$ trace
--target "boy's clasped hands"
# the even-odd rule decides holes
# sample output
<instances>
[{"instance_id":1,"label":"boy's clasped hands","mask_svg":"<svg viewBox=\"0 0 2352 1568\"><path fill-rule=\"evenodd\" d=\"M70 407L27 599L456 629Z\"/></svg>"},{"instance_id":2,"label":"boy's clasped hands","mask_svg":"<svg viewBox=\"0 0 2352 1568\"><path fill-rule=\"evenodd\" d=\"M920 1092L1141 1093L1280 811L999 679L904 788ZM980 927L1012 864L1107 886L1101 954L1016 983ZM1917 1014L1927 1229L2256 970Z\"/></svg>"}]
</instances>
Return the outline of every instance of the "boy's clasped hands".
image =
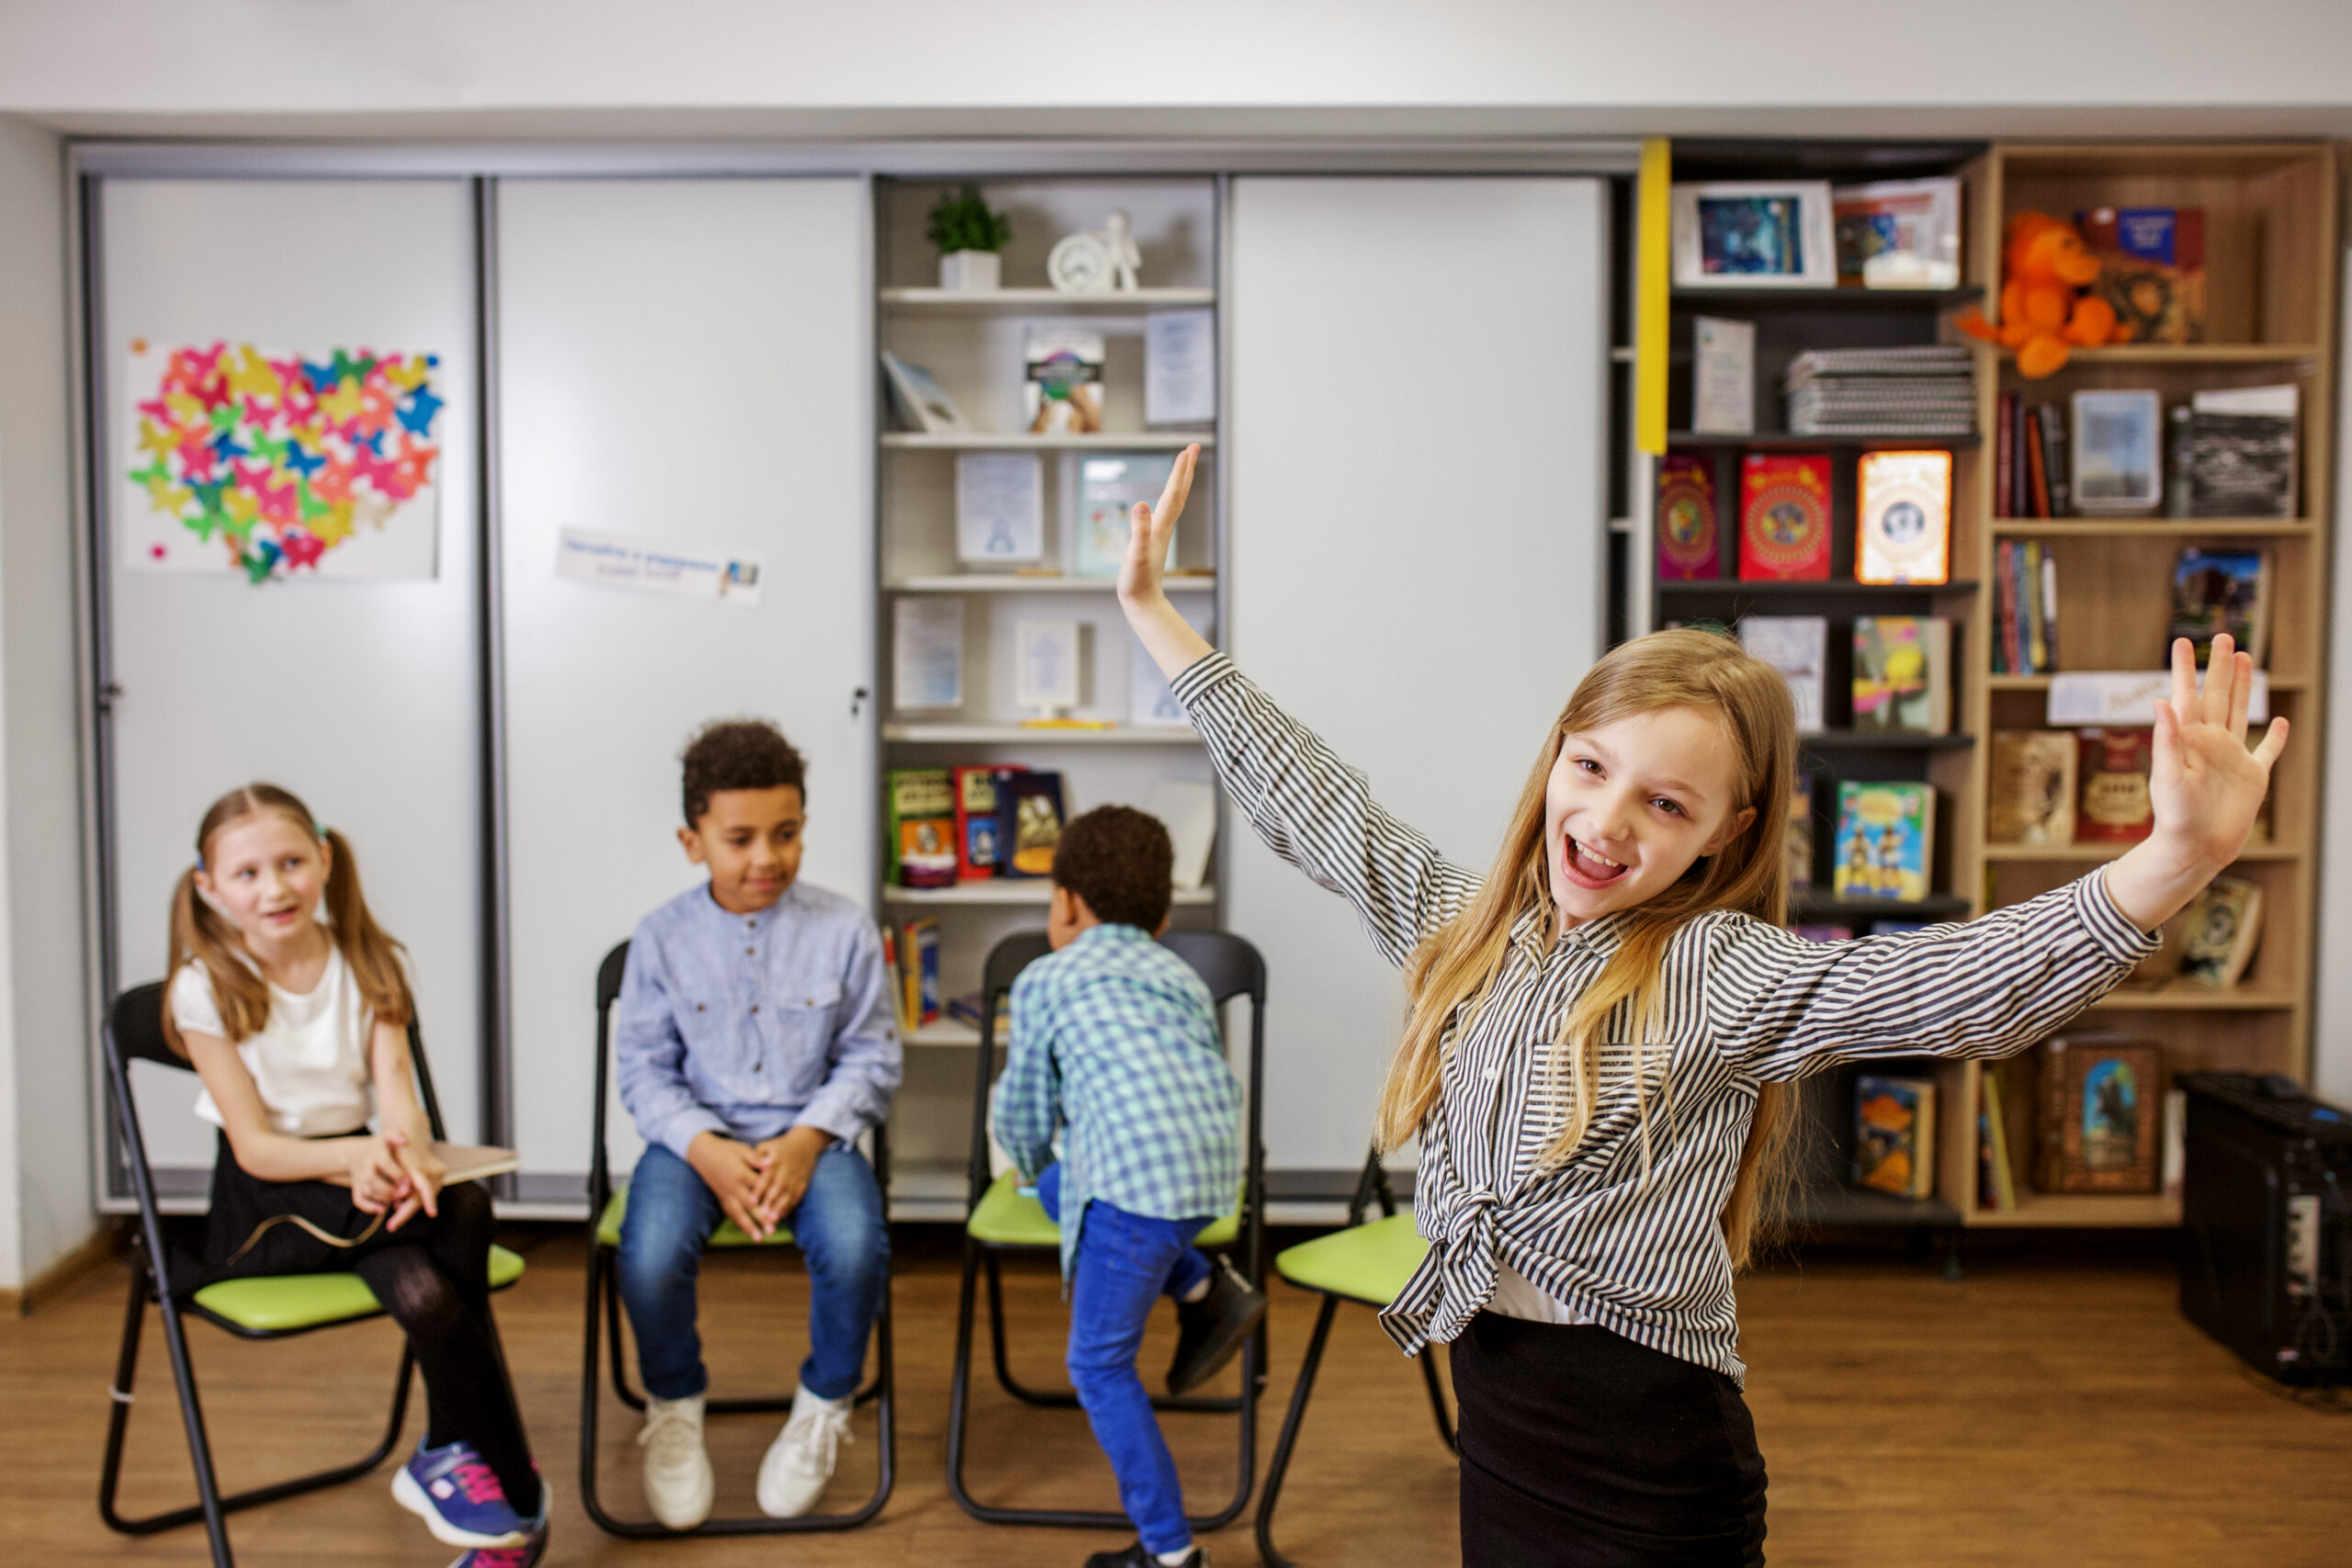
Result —
<instances>
[{"instance_id":1,"label":"boy's clasped hands","mask_svg":"<svg viewBox=\"0 0 2352 1568\"><path fill-rule=\"evenodd\" d=\"M748 1145L712 1131L699 1134L687 1148L687 1161L710 1189L727 1217L755 1241L765 1241L802 1201L819 1157L833 1140L831 1134L812 1126L796 1126L776 1137Z\"/></svg>"}]
</instances>

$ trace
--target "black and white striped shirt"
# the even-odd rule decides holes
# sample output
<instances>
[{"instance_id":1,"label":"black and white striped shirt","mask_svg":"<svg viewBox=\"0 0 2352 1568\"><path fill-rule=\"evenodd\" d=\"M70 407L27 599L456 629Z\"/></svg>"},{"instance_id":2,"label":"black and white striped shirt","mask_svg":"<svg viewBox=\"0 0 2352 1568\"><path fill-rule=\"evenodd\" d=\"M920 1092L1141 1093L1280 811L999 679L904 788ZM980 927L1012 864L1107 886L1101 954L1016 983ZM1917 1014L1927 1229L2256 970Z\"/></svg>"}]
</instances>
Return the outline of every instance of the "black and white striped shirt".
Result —
<instances>
[{"instance_id":1,"label":"black and white striped shirt","mask_svg":"<svg viewBox=\"0 0 2352 1568\"><path fill-rule=\"evenodd\" d=\"M1489 1301L1505 1264L1577 1317L1743 1382L1730 1260L1721 1224L1761 1082L1799 1078L1840 1061L1928 1055L1951 1058L2002 1056L2041 1040L2117 984L2155 943L2120 914L2096 874L1966 924L1837 943L1814 943L1747 916L1718 911L1692 919L1668 946L1656 1032L1642 1059L1650 1110L1647 1178L1628 1043L1603 1043L1598 1106L1589 1129L1566 1165L1541 1170L1539 1157L1565 1121L1568 1075L1552 1057L1560 1021L1622 940L1622 915L1588 921L1546 950L1547 913L1521 919L1503 973L1466 1033L1447 1041L1441 1098L1423 1125L1415 1213L1430 1254L1381 1320L1408 1354L1456 1337ZM1271 848L1354 907L1376 949L1395 965L1465 906L1480 882L1372 801L1367 783L1216 652L1183 671L1172 689L1206 744L1223 783Z\"/></svg>"}]
</instances>

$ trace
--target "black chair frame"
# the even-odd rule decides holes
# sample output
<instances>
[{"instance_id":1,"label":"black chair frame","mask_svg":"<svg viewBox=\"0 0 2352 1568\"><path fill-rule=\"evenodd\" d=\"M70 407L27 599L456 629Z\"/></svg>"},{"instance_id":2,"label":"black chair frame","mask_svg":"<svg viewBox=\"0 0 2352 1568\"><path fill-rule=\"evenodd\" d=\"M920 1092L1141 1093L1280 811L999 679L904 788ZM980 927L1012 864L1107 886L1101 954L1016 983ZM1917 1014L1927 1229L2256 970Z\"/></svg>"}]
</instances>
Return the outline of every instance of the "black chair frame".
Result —
<instances>
[{"instance_id":1,"label":"black chair frame","mask_svg":"<svg viewBox=\"0 0 2352 1568\"><path fill-rule=\"evenodd\" d=\"M1275 1547L1272 1532L1272 1520L1305 1414L1341 1296L1325 1291L1314 1327L1270 1465L1255 1518L1255 1538L1265 1568L1295 1568ZM1396 1215L1396 1206L1388 1176L1376 1148L1367 1160L1350 1202L1347 1224L1350 1228L1364 1222L1366 1208L1376 1201L1384 1218ZM1458 1452L1457 1436L1435 1364L1436 1346L1427 1347L1418 1358L1440 1438L1449 1450Z\"/></svg>"},{"instance_id":2,"label":"black chair frame","mask_svg":"<svg viewBox=\"0 0 2352 1568\"><path fill-rule=\"evenodd\" d=\"M1013 1398L1038 1407L1076 1408L1074 1391L1030 1387L1013 1375L1008 1349L999 1246L979 1241L967 1230L964 1240L956 1339L951 1382L947 1470L950 1493L967 1514L987 1523L1098 1529L1124 1528L1128 1517L1120 1511L1020 1508L985 1504L972 1495L965 1478L976 1294L980 1276L986 1276L991 1355L997 1382ZM1250 1045L1246 1114L1245 1181L1238 1237L1241 1270L1253 1286L1263 1287L1265 1184L1261 1125L1265 970L1262 957L1247 941L1227 932L1182 931L1167 932L1159 939L1200 974L1218 1007L1243 996L1250 1001ZM968 1171L967 1216L990 1187L989 1113L998 1046L995 1025L999 1006L1023 968L1051 950L1045 931L1015 932L998 942L986 959ZM1214 1530L1232 1522L1247 1506L1254 1485L1257 1403L1265 1382L1267 1334L1262 1321L1241 1350L1241 1393L1229 1396L1152 1396L1154 1410L1238 1415L1238 1480L1232 1498L1215 1513L1187 1517L1193 1529Z\"/></svg>"},{"instance_id":3,"label":"black chair frame","mask_svg":"<svg viewBox=\"0 0 2352 1568\"><path fill-rule=\"evenodd\" d=\"M414 1358L404 1339L384 1433L375 1448L354 1461L225 1496L220 1495L183 1320L196 1316L238 1337L252 1340L282 1339L368 1320L382 1313L288 1330L254 1330L212 1314L171 1281L160 1210L130 1081L128 1060L141 1059L183 1071L194 1069L170 1047L163 1032L165 984L158 982L131 988L116 998L102 1032L106 1067L140 1214L131 1247L131 1273L100 1477L98 1508L105 1524L120 1534L144 1537L203 1519L214 1564L227 1568L234 1562L226 1529L228 1514L342 1483L370 1472L392 1454L405 1423ZM134 1517L119 1511L118 1495L146 1306L152 1299L159 1311L199 1495L195 1505ZM414 1077L435 1137L447 1137L418 1025L412 1019L407 1033Z\"/></svg>"},{"instance_id":4,"label":"black chair frame","mask_svg":"<svg viewBox=\"0 0 2352 1568\"><path fill-rule=\"evenodd\" d=\"M606 1510L598 1491L599 1374L600 1339L606 1344L609 1375L615 1395L632 1411L644 1411L645 1395L630 1384L626 1365L616 1253L600 1243L596 1231L613 1191L605 1136L611 1010L620 990L629 944L626 941L610 951L601 964L597 981L597 1036L587 1235L588 1255L581 1426L580 1482L583 1508L601 1529L616 1537L641 1540L838 1531L857 1527L875 1517L888 1501L895 1484L895 1413L891 1286L888 1280L876 1325L876 1375L854 1395L856 1404L876 1404L880 1456L876 1489L860 1506L848 1512L808 1514L795 1518L743 1517L712 1518L688 1530L673 1530L653 1520L624 1520ZM786 1394L706 1398L707 1414L772 1414L789 1411L794 1398ZM888 1199L889 1172L887 1128L876 1126L873 1140L875 1178Z\"/></svg>"}]
</instances>

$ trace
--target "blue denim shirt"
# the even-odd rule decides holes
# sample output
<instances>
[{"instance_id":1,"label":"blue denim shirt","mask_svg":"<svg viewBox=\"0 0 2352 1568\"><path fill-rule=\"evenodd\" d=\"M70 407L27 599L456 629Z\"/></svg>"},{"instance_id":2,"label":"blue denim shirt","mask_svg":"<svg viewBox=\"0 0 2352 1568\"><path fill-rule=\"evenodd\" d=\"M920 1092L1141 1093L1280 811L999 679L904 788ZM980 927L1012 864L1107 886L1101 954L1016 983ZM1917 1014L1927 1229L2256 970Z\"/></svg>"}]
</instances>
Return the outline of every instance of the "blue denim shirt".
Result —
<instances>
[{"instance_id":1,"label":"blue denim shirt","mask_svg":"<svg viewBox=\"0 0 2352 1568\"><path fill-rule=\"evenodd\" d=\"M752 915L733 914L718 906L706 885L678 896L643 919L633 936L614 1019L619 1093L643 1138L684 1157L695 1136L707 1130L745 1142L763 1141L798 1125L812 1125L849 1141L885 1119L903 1072L894 1002L876 927L861 908L838 894L797 881L774 906Z\"/></svg>"}]
</instances>

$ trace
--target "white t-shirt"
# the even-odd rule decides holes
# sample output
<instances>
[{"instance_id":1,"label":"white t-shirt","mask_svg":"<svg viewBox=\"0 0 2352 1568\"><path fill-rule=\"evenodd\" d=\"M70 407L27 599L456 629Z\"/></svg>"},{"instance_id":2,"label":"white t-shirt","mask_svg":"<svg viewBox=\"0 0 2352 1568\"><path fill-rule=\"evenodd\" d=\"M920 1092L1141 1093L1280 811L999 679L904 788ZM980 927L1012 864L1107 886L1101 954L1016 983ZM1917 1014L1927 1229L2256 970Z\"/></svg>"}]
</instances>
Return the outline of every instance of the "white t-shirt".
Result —
<instances>
[{"instance_id":1,"label":"white t-shirt","mask_svg":"<svg viewBox=\"0 0 2352 1568\"><path fill-rule=\"evenodd\" d=\"M309 994L299 995L269 983L269 1015L265 1028L238 1043L239 1054L254 1079L274 1131L287 1135L311 1137L345 1134L364 1128L373 1112L372 1081L367 1056L373 1020L340 946L333 946L322 977ZM191 959L175 976L168 995L174 1020L180 1031L228 1037L202 961ZM218 1126L225 1123L208 1089L199 1093L195 1114Z\"/></svg>"},{"instance_id":2,"label":"white t-shirt","mask_svg":"<svg viewBox=\"0 0 2352 1568\"><path fill-rule=\"evenodd\" d=\"M1487 1310L1511 1317L1561 1325L1580 1325L1595 1320L1544 1292L1509 1265L1498 1262L1496 1290L1486 1304Z\"/></svg>"}]
</instances>

